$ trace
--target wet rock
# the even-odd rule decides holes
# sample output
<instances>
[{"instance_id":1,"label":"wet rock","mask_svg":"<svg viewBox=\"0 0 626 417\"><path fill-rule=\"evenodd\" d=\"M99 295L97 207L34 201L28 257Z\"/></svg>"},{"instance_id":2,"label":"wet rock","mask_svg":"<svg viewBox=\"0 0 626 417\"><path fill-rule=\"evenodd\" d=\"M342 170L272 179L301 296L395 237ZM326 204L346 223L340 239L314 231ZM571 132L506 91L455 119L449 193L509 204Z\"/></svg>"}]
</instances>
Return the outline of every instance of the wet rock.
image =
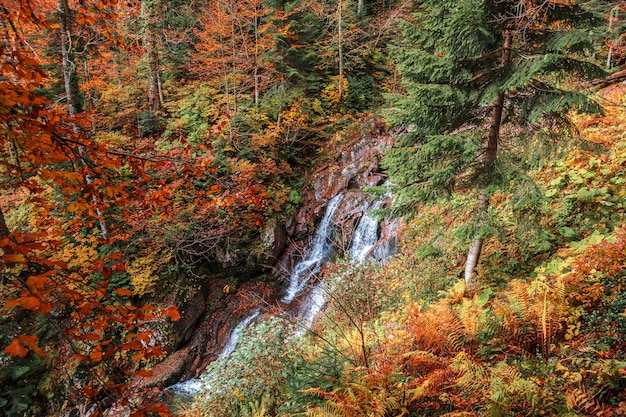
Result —
<instances>
[{"instance_id":1,"label":"wet rock","mask_svg":"<svg viewBox=\"0 0 626 417\"><path fill-rule=\"evenodd\" d=\"M401 220L399 219L394 219L394 220L386 222L382 225L381 236L379 240L376 244L373 250L373 258L384 264L386 260L398 252L398 230Z\"/></svg>"},{"instance_id":2,"label":"wet rock","mask_svg":"<svg viewBox=\"0 0 626 417\"><path fill-rule=\"evenodd\" d=\"M209 289L200 287L189 299L187 299L178 309L181 316L180 320L172 324L175 335L176 346L178 346L190 340L197 323L204 313L206 309L206 301L208 290Z\"/></svg>"},{"instance_id":3,"label":"wet rock","mask_svg":"<svg viewBox=\"0 0 626 417\"><path fill-rule=\"evenodd\" d=\"M285 226L284 226L276 221L272 221L264 226L263 230L261 232L261 240L262 248L260 256L261 263L270 264L274 263L278 258L284 249L288 241L288 238Z\"/></svg>"},{"instance_id":4,"label":"wet rock","mask_svg":"<svg viewBox=\"0 0 626 417\"><path fill-rule=\"evenodd\" d=\"M177 351L168 356L165 360L155 365L152 369L152 375L147 377L141 377L137 378L132 382L131 387L141 389L155 387L162 387L174 384L179 381L185 372L191 360L191 355L190 348L188 347Z\"/></svg>"}]
</instances>

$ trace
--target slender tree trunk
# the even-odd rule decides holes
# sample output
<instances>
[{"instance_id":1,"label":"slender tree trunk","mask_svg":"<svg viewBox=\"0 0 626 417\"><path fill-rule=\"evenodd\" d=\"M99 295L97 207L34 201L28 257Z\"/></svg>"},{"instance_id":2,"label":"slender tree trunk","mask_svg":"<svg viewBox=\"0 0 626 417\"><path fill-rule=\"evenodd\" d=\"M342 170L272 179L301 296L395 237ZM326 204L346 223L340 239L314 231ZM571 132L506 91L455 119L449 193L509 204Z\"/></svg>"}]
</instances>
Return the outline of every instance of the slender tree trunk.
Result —
<instances>
[{"instance_id":1,"label":"slender tree trunk","mask_svg":"<svg viewBox=\"0 0 626 417\"><path fill-rule=\"evenodd\" d=\"M1 240L9 236L10 232L6 223L4 215L1 206L0 208L0 240ZM6 248L2 248L5 252L5 254L7 249Z\"/></svg>"},{"instance_id":2,"label":"slender tree trunk","mask_svg":"<svg viewBox=\"0 0 626 417\"><path fill-rule=\"evenodd\" d=\"M474 272L479 260L484 240L482 235L482 231L484 224L484 217L486 216L489 205L489 200L487 194L487 184L484 184L479 192L476 214L478 218L475 235L470 247L467 258L464 277L467 289L472 286ZM501 125L504 110L505 92L500 92L493 107L491 122L486 145L482 152L481 161L484 170L489 170L496 159ZM511 31L506 31L504 39L503 51L501 58L501 65L505 65L511 60L511 48L513 35Z\"/></svg>"},{"instance_id":3,"label":"slender tree trunk","mask_svg":"<svg viewBox=\"0 0 626 417\"><path fill-rule=\"evenodd\" d=\"M357 7L357 15L362 15L364 8L364 0L358 0Z\"/></svg>"},{"instance_id":4,"label":"slender tree trunk","mask_svg":"<svg viewBox=\"0 0 626 417\"><path fill-rule=\"evenodd\" d=\"M142 0L141 5L141 16L143 28L143 38L144 46L147 62L148 92L148 103L151 109L156 112L161 110L163 103L162 95L160 85L160 66L155 35L153 27L153 21L155 18L153 11L154 6L153 1Z\"/></svg>"},{"instance_id":5,"label":"slender tree trunk","mask_svg":"<svg viewBox=\"0 0 626 417\"><path fill-rule=\"evenodd\" d=\"M259 29L258 25L259 21L259 17L257 14L259 13L258 9L255 9L254 24L254 37L255 41L254 60L254 101L256 107L259 103L259 67Z\"/></svg>"},{"instance_id":6,"label":"slender tree trunk","mask_svg":"<svg viewBox=\"0 0 626 417\"><path fill-rule=\"evenodd\" d=\"M24 181L25 179L23 171L19 157L19 150L16 142L13 137L9 137L10 142L7 146L9 153L9 157L15 161L15 165L18 171L18 174L21 181Z\"/></svg>"},{"instance_id":7,"label":"slender tree trunk","mask_svg":"<svg viewBox=\"0 0 626 417\"><path fill-rule=\"evenodd\" d=\"M74 117L76 113L76 109L75 98L71 83L75 70L75 65L71 60L70 56L71 50L71 38L68 26L69 8L67 0L59 0L58 5L59 16L60 38L64 86L69 116Z\"/></svg>"},{"instance_id":8,"label":"slender tree trunk","mask_svg":"<svg viewBox=\"0 0 626 417\"><path fill-rule=\"evenodd\" d=\"M60 35L63 73L66 98L70 117L74 117L77 111L75 97L71 82L76 68L70 57L71 55L71 39L68 25L69 9L67 0L58 0ZM101 233L105 239L108 235L107 227L102 211L98 208L96 195L92 195L92 199L99 222ZM80 145L78 150L81 162L88 171L87 155L85 146ZM89 172L85 173L85 181L87 185L93 184L93 178ZM75 134L78 134L78 129L74 123L72 127Z\"/></svg>"},{"instance_id":9,"label":"slender tree trunk","mask_svg":"<svg viewBox=\"0 0 626 417\"><path fill-rule=\"evenodd\" d=\"M341 102L343 97L343 51L342 38L343 34L342 25L342 12L343 0L339 0L338 5L338 23L337 21L338 29L338 67L339 73L338 90L339 102Z\"/></svg>"},{"instance_id":10,"label":"slender tree trunk","mask_svg":"<svg viewBox=\"0 0 626 417\"><path fill-rule=\"evenodd\" d=\"M620 9L616 7L611 10L609 16L609 28L608 26L609 33L613 33L613 23L614 19L617 19L619 10ZM611 41L607 57L606 67L610 69L611 67L612 69L613 47L613 41Z\"/></svg>"}]
</instances>

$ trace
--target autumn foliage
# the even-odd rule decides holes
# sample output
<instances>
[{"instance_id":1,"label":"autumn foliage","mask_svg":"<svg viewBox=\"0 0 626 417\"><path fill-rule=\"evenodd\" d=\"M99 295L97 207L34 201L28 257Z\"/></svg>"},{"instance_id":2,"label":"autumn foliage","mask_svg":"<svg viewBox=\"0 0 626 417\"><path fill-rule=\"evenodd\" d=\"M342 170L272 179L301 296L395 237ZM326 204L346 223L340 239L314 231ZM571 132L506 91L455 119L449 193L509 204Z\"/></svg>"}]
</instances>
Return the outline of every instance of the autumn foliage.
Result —
<instances>
[{"instance_id":1,"label":"autumn foliage","mask_svg":"<svg viewBox=\"0 0 626 417\"><path fill-rule=\"evenodd\" d=\"M181 319L180 307L202 289L220 287L208 296L206 314L238 296L237 285L255 275L267 277L275 257L261 239L277 227L295 228L296 211L306 193L315 194L312 171L344 157L343 139L386 129L371 121L387 93L404 92L390 47L399 39L398 18L411 19L408 2L231 1L0 0L0 350L0 407L6 415L56 415L89 411L93 417L113 407L136 417L171 414L158 388L140 386L156 364L181 345L176 322ZM403 254L383 268L369 264L359 270L335 265L325 271L330 275L349 274L352 284L339 284L319 327L298 346L285 343L278 319L258 328L237 356L237 369L215 370L229 388L215 403L220 415L398 416L409 415L622 415L626 413L623 272L626 243L623 182L625 162L623 92L616 85L602 92L604 114L574 119L584 146L576 146L570 132L554 140L567 151L540 168L528 166L524 192L503 187L492 199L477 288L468 289L456 281L468 235L470 211L466 194L422 208L405 229ZM586 32L603 60L610 50L615 63L621 59L623 41ZM522 130L539 136L551 137L550 125L534 124ZM508 141L501 147L516 165L520 149ZM539 2L521 2L538 17L527 25L540 23ZM541 2L541 7L568 7L575 2ZM274 281L259 286L281 291ZM607 19L603 6L594 16ZM622 25L613 10L611 24Z\"/></svg>"}]
</instances>

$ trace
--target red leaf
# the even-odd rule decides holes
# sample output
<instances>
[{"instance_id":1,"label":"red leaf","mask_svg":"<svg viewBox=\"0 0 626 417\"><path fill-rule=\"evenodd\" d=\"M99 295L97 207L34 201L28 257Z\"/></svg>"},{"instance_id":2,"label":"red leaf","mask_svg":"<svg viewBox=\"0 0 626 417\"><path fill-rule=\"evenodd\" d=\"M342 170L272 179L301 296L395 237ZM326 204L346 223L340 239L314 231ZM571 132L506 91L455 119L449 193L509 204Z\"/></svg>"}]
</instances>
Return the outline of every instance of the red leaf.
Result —
<instances>
[{"instance_id":1,"label":"red leaf","mask_svg":"<svg viewBox=\"0 0 626 417\"><path fill-rule=\"evenodd\" d=\"M164 403L158 403L150 405L144 409L147 411L169 414L170 412L169 407Z\"/></svg>"},{"instance_id":2,"label":"red leaf","mask_svg":"<svg viewBox=\"0 0 626 417\"><path fill-rule=\"evenodd\" d=\"M90 382L89 384L83 387L83 390L85 394L88 398L93 398L99 393L99 389L93 387L93 384Z\"/></svg>"},{"instance_id":3,"label":"red leaf","mask_svg":"<svg viewBox=\"0 0 626 417\"><path fill-rule=\"evenodd\" d=\"M87 315L91 314L93 307L91 303L87 301L84 301L84 302L78 305L79 312L85 315Z\"/></svg>"}]
</instances>

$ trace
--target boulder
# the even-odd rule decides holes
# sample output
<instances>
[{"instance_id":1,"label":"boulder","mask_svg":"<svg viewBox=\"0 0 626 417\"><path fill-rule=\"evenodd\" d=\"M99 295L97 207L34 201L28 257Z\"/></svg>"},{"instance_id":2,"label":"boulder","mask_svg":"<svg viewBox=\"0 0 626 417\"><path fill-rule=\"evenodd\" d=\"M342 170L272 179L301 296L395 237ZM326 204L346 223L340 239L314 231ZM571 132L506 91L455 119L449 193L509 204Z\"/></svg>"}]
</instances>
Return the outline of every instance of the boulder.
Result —
<instances>
[{"instance_id":1,"label":"boulder","mask_svg":"<svg viewBox=\"0 0 626 417\"><path fill-rule=\"evenodd\" d=\"M164 360L153 367L151 376L143 377L139 377L133 380L130 387L141 389L155 387L163 387L175 384L180 381L181 377L185 372L192 359L191 349L187 347L171 354Z\"/></svg>"}]
</instances>

